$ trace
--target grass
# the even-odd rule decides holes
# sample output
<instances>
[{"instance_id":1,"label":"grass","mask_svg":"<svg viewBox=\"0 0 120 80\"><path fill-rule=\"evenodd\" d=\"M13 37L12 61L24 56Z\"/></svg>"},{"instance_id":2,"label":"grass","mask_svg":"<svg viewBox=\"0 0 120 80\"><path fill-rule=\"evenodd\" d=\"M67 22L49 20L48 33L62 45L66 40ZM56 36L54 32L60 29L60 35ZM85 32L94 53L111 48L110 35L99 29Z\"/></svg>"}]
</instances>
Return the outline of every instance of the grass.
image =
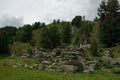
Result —
<instances>
[{"instance_id":1,"label":"grass","mask_svg":"<svg viewBox=\"0 0 120 80\"><path fill-rule=\"evenodd\" d=\"M95 73L89 74L81 73L71 74L67 74L56 72L51 72L36 70L31 70L23 68L14 68L6 66L4 66L4 63L8 60L10 59L5 57L3 58L4 57L0 57L0 80L120 80L120 76L113 74L114 73L109 73L101 71L96 71Z\"/></svg>"},{"instance_id":2,"label":"grass","mask_svg":"<svg viewBox=\"0 0 120 80\"><path fill-rule=\"evenodd\" d=\"M32 46L28 43L16 42L15 41L13 45L10 45L10 52L16 53L17 52L19 54L23 52L26 52L26 50L31 49L32 49Z\"/></svg>"}]
</instances>

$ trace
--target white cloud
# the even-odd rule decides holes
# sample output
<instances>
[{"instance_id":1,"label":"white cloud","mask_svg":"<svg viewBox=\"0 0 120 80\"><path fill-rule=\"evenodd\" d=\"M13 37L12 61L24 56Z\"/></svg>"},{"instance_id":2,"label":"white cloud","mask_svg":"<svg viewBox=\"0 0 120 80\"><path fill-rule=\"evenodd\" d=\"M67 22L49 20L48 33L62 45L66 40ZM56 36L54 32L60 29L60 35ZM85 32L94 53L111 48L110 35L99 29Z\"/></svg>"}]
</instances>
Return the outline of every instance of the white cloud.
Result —
<instances>
[{"instance_id":1,"label":"white cloud","mask_svg":"<svg viewBox=\"0 0 120 80\"><path fill-rule=\"evenodd\" d=\"M99 3L103 0L0 0L0 7L1 13L0 11L0 16L4 14L7 14L15 16L23 16L25 25L26 23L30 23L30 24L36 21L46 22L48 23L52 21L54 19L70 20L77 15L83 15L81 16L85 15L87 19L91 19L92 20L97 14L97 9L99 5ZM2 24L1 22L0 24Z\"/></svg>"},{"instance_id":2,"label":"white cloud","mask_svg":"<svg viewBox=\"0 0 120 80\"><path fill-rule=\"evenodd\" d=\"M0 17L0 27L11 26L19 27L23 26L23 17L16 17L9 15L4 15Z\"/></svg>"}]
</instances>

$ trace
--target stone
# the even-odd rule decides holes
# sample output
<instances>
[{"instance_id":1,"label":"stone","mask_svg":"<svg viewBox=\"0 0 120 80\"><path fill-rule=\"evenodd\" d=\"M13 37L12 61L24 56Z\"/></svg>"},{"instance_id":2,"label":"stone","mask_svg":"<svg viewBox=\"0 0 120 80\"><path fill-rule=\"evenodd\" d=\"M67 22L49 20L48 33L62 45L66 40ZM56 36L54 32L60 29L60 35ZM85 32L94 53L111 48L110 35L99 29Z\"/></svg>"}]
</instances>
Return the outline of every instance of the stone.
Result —
<instances>
[{"instance_id":1,"label":"stone","mask_svg":"<svg viewBox=\"0 0 120 80\"><path fill-rule=\"evenodd\" d=\"M33 67L33 69L38 70L39 68L39 64L34 64Z\"/></svg>"},{"instance_id":2,"label":"stone","mask_svg":"<svg viewBox=\"0 0 120 80\"><path fill-rule=\"evenodd\" d=\"M26 68L30 67L26 64L23 66Z\"/></svg>"},{"instance_id":3,"label":"stone","mask_svg":"<svg viewBox=\"0 0 120 80\"><path fill-rule=\"evenodd\" d=\"M19 67L16 65L11 66L14 68L15 68Z\"/></svg>"},{"instance_id":4,"label":"stone","mask_svg":"<svg viewBox=\"0 0 120 80\"><path fill-rule=\"evenodd\" d=\"M103 56L101 59L103 61L107 62L111 62L113 59L112 58L107 56Z\"/></svg>"},{"instance_id":5,"label":"stone","mask_svg":"<svg viewBox=\"0 0 120 80\"><path fill-rule=\"evenodd\" d=\"M111 50L106 50L105 52L105 56L107 56L113 58L114 58L114 55Z\"/></svg>"},{"instance_id":6,"label":"stone","mask_svg":"<svg viewBox=\"0 0 120 80\"><path fill-rule=\"evenodd\" d=\"M84 68L83 72L86 73L93 73L95 70L96 68L97 70L96 66L97 68L96 64L97 66L97 61L88 61L88 62L84 64Z\"/></svg>"},{"instance_id":7,"label":"stone","mask_svg":"<svg viewBox=\"0 0 120 80\"><path fill-rule=\"evenodd\" d=\"M29 66L29 69L32 70L34 69L33 66Z\"/></svg>"},{"instance_id":8,"label":"stone","mask_svg":"<svg viewBox=\"0 0 120 80\"><path fill-rule=\"evenodd\" d=\"M62 71L68 73L74 73L79 71L79 67L78 66L70 65L63 65L62 67Z\"/></svg>"},{"instance_id":9,"label":"stone","mask_svg":"<svg viewBox=\"0 0 120 80\"><path fill-rule=\"evenodd\" d=\"M38 50L43 52L47 52L47 50L42 48L39 48Z\"/></svg>"},{"instance_id":10,"label":"stone","mask_svg":"<svg viewBox=\"0 0 120 80\"><path fill-rule=\"evenodd\" d=\"M46 60L44 60L40 63L48 65L52 63L51 62Z\"/></svg>"},{"instance_id":11,"label":"stone","mask_svg":"<svg viewBox=\"0 0 120 80\"><path fill-rule=\"evenodd\" d=\"M16 64L18 67L22 67L23 65L19 63L16 63Z\"/></svg>"},{"instance_id":12,"label":"stone","mask_svg":"<svg viewBox=\"0 0 120 80\"><path fill-rule=\"evenodd\" d=\"M14 58L16 56L15 53L11 53L11 58Z\"/></svg>"},{"instance_id":13,"label":"stone","mask_svg":"<svg viewBox=\"0 0 120 80\"><path fill-rule=\"evenodd\" d=\"M28 57L24 55L21 56L22 59L26 59Z\"/></svg>"}]
</instances>

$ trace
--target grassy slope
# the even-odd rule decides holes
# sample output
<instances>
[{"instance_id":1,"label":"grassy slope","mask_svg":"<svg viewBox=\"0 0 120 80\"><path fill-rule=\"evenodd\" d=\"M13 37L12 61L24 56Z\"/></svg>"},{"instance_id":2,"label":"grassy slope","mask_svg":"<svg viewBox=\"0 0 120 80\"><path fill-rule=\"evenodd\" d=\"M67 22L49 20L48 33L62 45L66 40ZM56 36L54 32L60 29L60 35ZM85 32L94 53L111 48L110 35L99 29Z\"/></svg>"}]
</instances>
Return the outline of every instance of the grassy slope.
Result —
<instances>
[{"instance_id":1,"label":"grassy slope","mask_svg":"<svg viewBox=\"0 0 120 80\"><path fill-rule=\"evenodd\" d=\"M110 73L106 73L101 71L98 71L92 74L85 74L81 73L71 74L66 74L55 72L40 71L38 70L30 70L22 68L15 68L3 66L6 61L7 60L10 58L0 58L0 80L120 80L120 76Z\"/></svg>"}]
</instances>

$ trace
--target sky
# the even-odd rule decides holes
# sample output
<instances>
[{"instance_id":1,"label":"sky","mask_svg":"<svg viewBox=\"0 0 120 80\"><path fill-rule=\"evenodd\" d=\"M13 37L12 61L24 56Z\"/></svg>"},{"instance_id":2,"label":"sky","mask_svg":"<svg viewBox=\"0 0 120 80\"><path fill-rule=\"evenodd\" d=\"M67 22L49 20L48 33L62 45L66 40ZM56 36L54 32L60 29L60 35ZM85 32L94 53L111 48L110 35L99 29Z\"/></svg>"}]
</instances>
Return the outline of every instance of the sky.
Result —
<instances>
[{"instance_id":1,"label":"sky","mask_svg":"<svg viewBox=\"0 0 120 80\"><path fill-rule=\"evenodd\" d=\"M74 17L78 15L85 16L86 16L86 19L91 20L93 20L97 14L97 7L98 9L100 2L103 0L0 0L0 27L9 26L14 26L19 27L25 24L31 24L35 22L43 22L47 23L47 24L52 22L54 18L55 19L59 19L62 20L71 21Z\"/></svg>"}]
</instances>

